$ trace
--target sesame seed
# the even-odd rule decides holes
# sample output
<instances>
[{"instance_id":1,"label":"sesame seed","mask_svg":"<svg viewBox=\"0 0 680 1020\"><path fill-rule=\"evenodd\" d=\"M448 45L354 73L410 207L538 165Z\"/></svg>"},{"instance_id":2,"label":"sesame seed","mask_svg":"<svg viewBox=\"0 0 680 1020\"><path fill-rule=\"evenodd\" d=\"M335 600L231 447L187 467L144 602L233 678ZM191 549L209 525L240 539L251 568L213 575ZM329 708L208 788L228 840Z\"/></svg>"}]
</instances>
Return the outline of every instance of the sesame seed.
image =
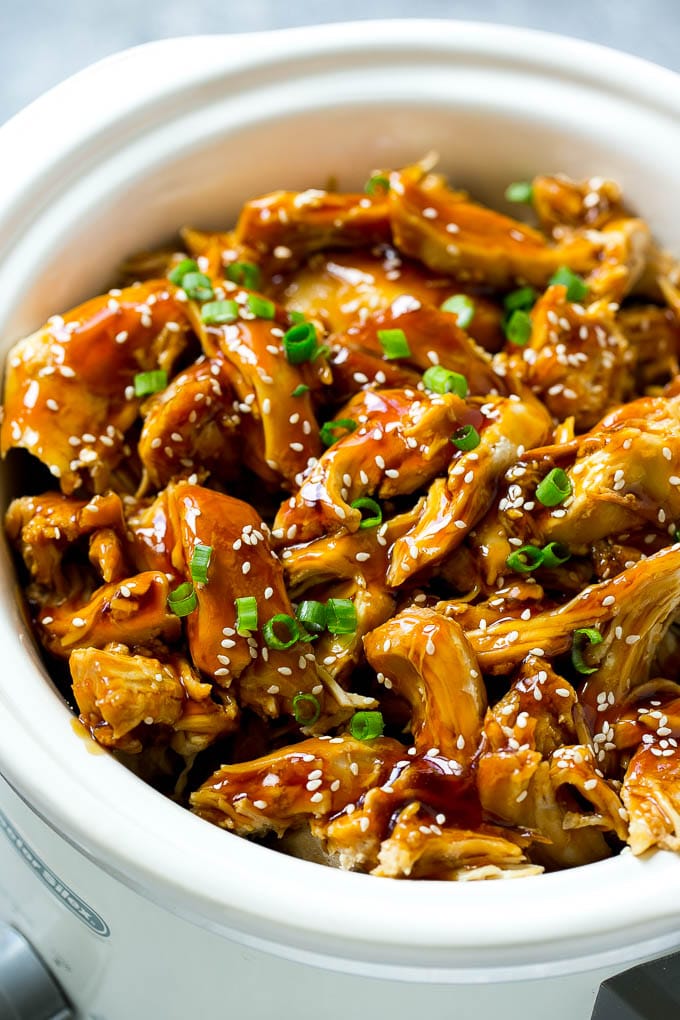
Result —
<instances>
[{"instance_id":1,"label":"sesame seed","mask_svg":"<svg viewBox=\"0 0 680 1020\"><path fill-rule=\"evenodd\" d=\"M250 561L245 561L242 565L242 573L245 575L249 573L251 568L251 564Z\"/></svg>"},{"instance_id":2,"label":"sesame seed","mask_svg":"<svg viewBox=\"0 0 680 1020\"><path fill-rule=\"evenodd\" d=\"M264 800L258 799L253 802L254 807L259 810L263 810L267 808L267 804Z\"/></svg>"},{"instance_id":3,"label":"sesame seed","mask_svg":"<svg viewBox=\"0 0 680 1020\"><path fill-rule=\"evenodd\" d=\"M525 800L528 795L528 791L524 790L516 797L516 803L520 803Z\"/></svg>"},{"instance_id":4,"label":"sesame seed","mask_svg":"<svg viewBox=\"0 0 680 1020\"><path fill-rule=\"evenodd\" d=\"M322 779L317 778L308 781L306 785L306 789L311 792L317 790L322 784Z\"/></svg>"},{"instance_id":5,"label":"sesame seed","mask_svg":"<svg viewBox=\"0 0 680 1020\"><path fill-rule=\"evenodd\" d=\"M385 463L384 458L380 455L375 455L375 464L379 469L384 470L385 468Z\"/></svg>"},{"instance_id":6,"label":"sesame seed","mask_svg":"<svg viewBox=\"0 0 680 1020\"><path fill-rule=\"evenodd\" d=\"M356 777L359 773L359 766L357 762L351 762L349 766L349 769L351 773Z\"/></svg>"}]
</instances>

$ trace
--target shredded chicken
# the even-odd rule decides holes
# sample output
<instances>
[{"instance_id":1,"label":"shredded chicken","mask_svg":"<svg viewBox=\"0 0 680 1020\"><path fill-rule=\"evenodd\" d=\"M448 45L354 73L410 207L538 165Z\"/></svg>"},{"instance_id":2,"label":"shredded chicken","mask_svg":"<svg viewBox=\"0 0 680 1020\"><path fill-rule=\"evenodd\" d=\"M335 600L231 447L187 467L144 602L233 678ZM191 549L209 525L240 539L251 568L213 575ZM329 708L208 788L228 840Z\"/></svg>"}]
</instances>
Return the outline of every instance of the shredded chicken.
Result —
<instances>
[{"instance_id":1,"label":"shredded chicken","mask_svg":"<svg viewBox=\"0 0 680 1020\"><path fill-rule=\"evenodd\" d=\"M539 176L513 190L527 200L524 220L484 206L447 184L428 157L416 166L378 170L362 193L280 191L248 200L232 230L183 229L178 248L134 256L121 268L121 286L59 315L13 347L7 363L1 449L18 467L4 528L18 559L26 606L58 687L96 743L196 815L230 832L327 865L398 879L473 881L518 878L602 860L629 846L634 854L680 848L680 264L660 248L612 180Z\"/></svg>"}]
</instances>

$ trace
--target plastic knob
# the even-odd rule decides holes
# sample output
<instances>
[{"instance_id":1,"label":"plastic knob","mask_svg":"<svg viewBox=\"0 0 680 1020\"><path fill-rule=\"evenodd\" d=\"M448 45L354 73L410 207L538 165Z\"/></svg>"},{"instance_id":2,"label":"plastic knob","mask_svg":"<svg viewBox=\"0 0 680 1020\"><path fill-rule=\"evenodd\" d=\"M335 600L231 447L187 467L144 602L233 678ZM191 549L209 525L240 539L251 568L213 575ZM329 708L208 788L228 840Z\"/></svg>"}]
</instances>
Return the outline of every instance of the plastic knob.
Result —
<instances>
[{"instance_id":1,"label":"plastic knob","mask_svg":"<svg viewBox=\"0 0 680 1020\"><path fill-rule=\"evenodd\" d=\"M0 921L0 1020L73 1020L74 1015L56 981L27 940L13 928Z\"/></svg>"}]
</instances>

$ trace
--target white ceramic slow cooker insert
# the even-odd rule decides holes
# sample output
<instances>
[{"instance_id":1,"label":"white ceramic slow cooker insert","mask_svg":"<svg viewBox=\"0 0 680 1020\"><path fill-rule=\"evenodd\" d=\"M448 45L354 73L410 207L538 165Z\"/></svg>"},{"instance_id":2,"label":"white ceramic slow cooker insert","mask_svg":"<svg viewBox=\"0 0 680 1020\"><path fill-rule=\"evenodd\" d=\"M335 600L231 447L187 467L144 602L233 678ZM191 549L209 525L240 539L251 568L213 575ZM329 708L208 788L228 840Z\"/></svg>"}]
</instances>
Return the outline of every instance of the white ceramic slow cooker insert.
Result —
<instances>
[{"instance_id":1,"label":"white ceramic slow cooker insert","mask_svg":"<svg viewBox=\"0 0 680 1020\"><path fill-rule=\"evenodd\" d=\"M680 946L680 857L662 852L639 860L628 854L577 870L517 880L479 883L399 882L340 872L283 856L212 827L156 793L104 753L92 753L45 672L19 605L12 561L3 546L0 699L0 858L0 916L26 934L58 977L83 1019L140 1020L239 1011L242 1016L329 1017L388 1015L397 1020L426 1009L485 1020L500 1011L511 1019L549 1008L553 1020L588 1018L599 980L634 962ZM47 318L108 287L123 257L168 241L182 224L211 229L230 225L244 199L273 189L321 186L333 175L342 188L359 187L373 168L406 164L434 148L451 180L499 208L506 183L542 172L612 176L661 241L680 255L680 206L675 200L675 177L680 160L680 78L645 62L587 44L534 32L462 23L413 21L327 26L250 36L188 38L153 44L113 57L65 82L0 129L0 336L2 353ZM3 509L14 490L5 470Z\"/></svg>"}]
</instances>

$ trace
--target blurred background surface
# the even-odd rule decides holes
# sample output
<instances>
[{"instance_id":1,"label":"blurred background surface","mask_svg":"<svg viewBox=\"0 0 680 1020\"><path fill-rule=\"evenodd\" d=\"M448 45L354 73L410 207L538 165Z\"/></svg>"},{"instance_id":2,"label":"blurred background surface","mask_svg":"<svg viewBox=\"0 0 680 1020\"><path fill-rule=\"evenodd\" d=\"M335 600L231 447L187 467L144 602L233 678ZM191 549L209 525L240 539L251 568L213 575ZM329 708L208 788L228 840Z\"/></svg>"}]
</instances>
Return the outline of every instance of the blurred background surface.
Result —
<instances>
[{"instance_id":1,"label":"blurred background surface","mask_svg":"<svg viewBox=\"0 0 680 1020\"><path fill-rule=\"evenodd\" d=\"M544 0L381 0L344 0L339 6L318 0L245 0L242 4L223 0L23 0L0 0L0 66L3 72L0 93L0 123L62 79L98 59L122 49L159 38L202 33L237 33L345 20L394 17L449 18L496 22L557 32L606 44L647 58L680 71L680 49L677 30L680 26L680 0L570 0L560 3Z\"/></svg>"}]
</instances>

